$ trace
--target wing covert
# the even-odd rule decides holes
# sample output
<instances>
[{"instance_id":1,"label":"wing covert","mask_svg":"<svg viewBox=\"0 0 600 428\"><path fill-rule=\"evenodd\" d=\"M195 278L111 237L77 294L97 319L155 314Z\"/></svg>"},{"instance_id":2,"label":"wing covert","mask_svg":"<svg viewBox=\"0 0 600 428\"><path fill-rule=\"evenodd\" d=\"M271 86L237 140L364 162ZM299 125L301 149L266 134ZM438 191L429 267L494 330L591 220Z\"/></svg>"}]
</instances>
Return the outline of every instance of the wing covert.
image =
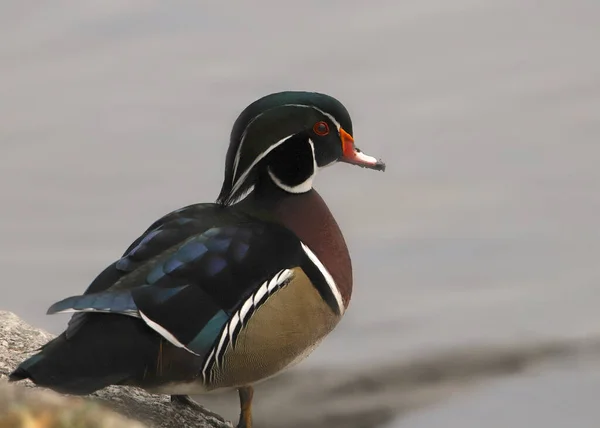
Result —
<instances>
[{"instance_id":1,"label":"wing covert","mask_svg":"<svg viewBox=\"0 0 600 428\"><path fill-rule=\"evenodd\" d=\"M143 262L137 261L136 257L143 255L145 261L149 255L144 247L158 238L161 232L146 234L124 257L133 269L105 291L67 298L51 307L49 313L72 311L77 312L107 312L140 317L152 328L177 346L183 347L201 356L208 351L239 305L280 271L301 265L304 255L300 241L291 231L277 224L255 220L238 224L213 227L191 236L175 246L167 247L157 241L154 248L161 246L164 250L156 255L152 252L151 259Z\"/></svg>"}]
</instances>

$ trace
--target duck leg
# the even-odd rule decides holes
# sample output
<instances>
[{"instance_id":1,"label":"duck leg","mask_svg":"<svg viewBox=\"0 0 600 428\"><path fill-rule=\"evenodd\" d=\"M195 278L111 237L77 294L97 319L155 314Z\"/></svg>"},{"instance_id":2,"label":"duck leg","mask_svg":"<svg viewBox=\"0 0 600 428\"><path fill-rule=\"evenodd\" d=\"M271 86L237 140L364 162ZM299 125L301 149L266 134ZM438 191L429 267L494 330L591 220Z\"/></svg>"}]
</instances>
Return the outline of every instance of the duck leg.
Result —
<instances>
[{"instance_id":1,"label":"duck leg","mask_svg":"<svg viewBox=\"0 0 600 428\"><path fill-rule=\"evenodd\" d=\"M237 428L252 428L252 410L253 386L247 386L239 388L240 410L240 418L238 423Z\"/></svg>"}]
</instances>

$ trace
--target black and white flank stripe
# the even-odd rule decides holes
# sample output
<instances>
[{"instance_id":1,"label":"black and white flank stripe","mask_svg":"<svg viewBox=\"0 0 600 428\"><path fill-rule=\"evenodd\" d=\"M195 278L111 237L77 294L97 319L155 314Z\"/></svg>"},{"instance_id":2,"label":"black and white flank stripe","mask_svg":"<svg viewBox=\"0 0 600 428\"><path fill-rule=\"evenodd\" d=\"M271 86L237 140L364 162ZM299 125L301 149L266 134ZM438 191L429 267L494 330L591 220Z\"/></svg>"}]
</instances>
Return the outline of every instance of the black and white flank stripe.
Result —
<instances>
[{"instance_id":1,"label":"black and white flank stripe","mask_svg":"<svg viewBox=\"0 0 600 428\"><path fill-rule=\"evenodd\" d=\"M213 367L221 367L227 347L231 345L232 349L235 348L236 341L241 331L258 308L266 302L269 297L289 283L293 276L293 270L284 268L269 280L265 282L247 299L242 304L222 330L219 340L208 355L202 369L202 374L205 384L211 384L214 380ZM301 242L301 246L307 261L301 266L324 299L337 314L341 316L345 310L342 296L332 276L314 252L305 244Z\"/></svg>"},{"instance_id":2,"label":"black and white flank stripe","mask_svg":"<svg viewBox=\"0 0 600 428\"><path fill-rule=\"evenodd\" d=\"M266 302L269 297L289 283L293 275L293 271L289 269L285 269L278 272L274 277L269 280L264 282L241 306L234 314L231 319L222 330L220 338L217 345L212 349L205 362L202 372L204 382L209 384L213 382L213 366L220 367L223 361L224 355L227 348L230 344L234 348L238 336L240 332L255 311Z\"/></svg>"}]
</instances>

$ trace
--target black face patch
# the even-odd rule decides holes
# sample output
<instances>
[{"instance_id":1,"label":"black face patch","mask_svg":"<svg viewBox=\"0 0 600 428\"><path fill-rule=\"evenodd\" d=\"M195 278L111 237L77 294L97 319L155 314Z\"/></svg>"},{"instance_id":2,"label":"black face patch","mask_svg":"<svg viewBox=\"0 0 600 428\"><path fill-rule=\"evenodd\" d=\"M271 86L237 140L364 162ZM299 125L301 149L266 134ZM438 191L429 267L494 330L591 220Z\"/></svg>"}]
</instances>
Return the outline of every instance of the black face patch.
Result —
<instances>
[{"instance_id":1,"label":"black face patch","mask_svg":"<svg viewBox=\"0 0 600 428\"><path fill-rule=\"evenodd\" d=\"M276 149L268 156L268 167L270 172L279 180L288 187L294 187L304 182L308 179L315 173L314 169L313 152L307 137L305 133L296 135Z\"/></svg>"},{"instance_id":2,"label":"black face patch","mask_svg":"<svg viewBox=\"0 0 600 428\"><path fill-rule=\"evenodd\" d=\"M313 140L314 141L315 159L318 167L324 167L338 160L342 155L342 144L336 131L331 131L328 135L321 137L316 136Z\"/></svg>"},{"instance_id":3,"label":"black face patch","mask_svg":"<svg viewBox=\"0 0 600 428\"><path fill-rule=\"evenodd\" d=\"M352 135L352 124L348 111L338 100L325 94L313 92L287 91L268 95L250 104L239 116L232 129L229 148L226 156L225 175L221 191L217 200L220 204L227 205L234 203L253 187L261 175L256 167L266 152L287 136L305 133L315 142L315 157L319 166L326 166L339 158L341 149L336 125L330 120L333 116L343 129ZM299 174L309 170L303 163L290 177L295 183L302 175L306 180L306 174Z\"/></svg>"}]
</instances>

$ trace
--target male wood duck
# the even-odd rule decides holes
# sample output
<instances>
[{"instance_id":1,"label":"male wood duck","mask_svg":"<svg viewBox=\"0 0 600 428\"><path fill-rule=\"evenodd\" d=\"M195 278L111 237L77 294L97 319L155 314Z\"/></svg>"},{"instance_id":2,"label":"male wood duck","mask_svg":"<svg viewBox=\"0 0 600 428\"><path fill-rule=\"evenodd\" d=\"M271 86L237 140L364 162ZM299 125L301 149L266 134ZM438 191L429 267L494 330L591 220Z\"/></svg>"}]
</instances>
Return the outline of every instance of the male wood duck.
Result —
<instances>
[{"instance_id":1,"label":"male wood duck","mask_svg":"<svg viewBox=\"0 0 600 428\"><path fill-rule=\"evenodd\" d=\"M88 394L112 384L138 386L154 393L172 394L172 400L194 406L187 394L200 394L219 389L238 388L241 410L238 428L251 428L252 384L276 374L304 359L339 322L349 304L352 288L351 259L341 231L325 203L312 186L317 171L338 161L383 171L385 164L355 148L350 114L339 101L325 94L306 92L282 92L266 96L250 104L234 123L226 159L224 181L217 202L191 205L175 211L154 222L125 252L123 256L99 274L83 295L69 297L51 306L47 313L75 313L63 333L43 346L39 352L25 361L10 375L11 382L28 378L39 385L67 394Z\"/></svg>"}]
</instances>

